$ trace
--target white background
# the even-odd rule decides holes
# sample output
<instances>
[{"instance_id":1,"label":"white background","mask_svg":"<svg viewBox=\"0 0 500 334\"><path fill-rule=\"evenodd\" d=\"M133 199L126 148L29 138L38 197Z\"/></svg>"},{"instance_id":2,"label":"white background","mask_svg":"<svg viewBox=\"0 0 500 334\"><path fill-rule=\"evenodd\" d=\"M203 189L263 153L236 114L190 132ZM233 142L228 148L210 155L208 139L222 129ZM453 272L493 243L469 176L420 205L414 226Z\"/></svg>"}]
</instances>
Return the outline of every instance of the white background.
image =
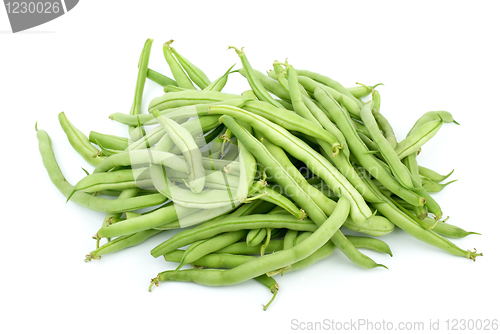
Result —
<instances>
[{"instance_id":1,"label":"white background","mask_svg":"<svg viewBox=\"0 0 500 334\"><path fill-rule=\"evenodd\" d=\"M65 333L139 333L217 330L223 332L293 332L292 319L301 321L368 319L373 322L423 322L428 329L430 319L440 321L440 330L446 329L446 319L499 319L498 254L499 219L498 183L499 90L498 1L415 1L253 1L244 3L217 1L145 1L131 2L109 1L81 1L71 12L51 22L21 33L11 34L5 11L0 8L0 82L3 194L0 291L1 295L0 331L4 333L38 332ZM254 68L264 71L271 68L273 60L287 60L296 67L326 73L348 87L358 81L368 84L381 83L382 111L391 122L401 140L417 118L428 110L449 110L462 125L446 124L419 155L419 163L445 174L455 168L454 178L460 179L436 196L451 224L482 233L455 242L465 249L476 248L485 254L475 262L453 256L418 241L399 230L381 238L391 246L395 257L365 251L376 261L386 264L390 269L363 270L354 266L339 252L309 268L277 278L281 288L273 305L265 313L261 307L272 295L255 281L228 287L206 287L188 283L163 283L151 293L147 292L149 282L158 272L175 267L149 255L149 250L169 236L163 233L139 246L84 264L84 257L96 244L91 237L101 225L104 214L88 211L66 200L49 181L39 156L34 124L49 132L62 170L72 184L84 176L80 167L91 168L70 146L58 124L57 114L64 110L71 121L87 135L91 130L126 136L126 127L108 120L111 112L129 112L132 99L139 55L146 38L155 38L149 67L171 76L160 48L165 41L175 38L174 46L214 80L240 59L227 45L243 46ZM226 91L239 94L248 86L236 73L230 77ZM146 86L144 108L150 99L163 92L150 81Z\"/></svg>"}]
</instances>

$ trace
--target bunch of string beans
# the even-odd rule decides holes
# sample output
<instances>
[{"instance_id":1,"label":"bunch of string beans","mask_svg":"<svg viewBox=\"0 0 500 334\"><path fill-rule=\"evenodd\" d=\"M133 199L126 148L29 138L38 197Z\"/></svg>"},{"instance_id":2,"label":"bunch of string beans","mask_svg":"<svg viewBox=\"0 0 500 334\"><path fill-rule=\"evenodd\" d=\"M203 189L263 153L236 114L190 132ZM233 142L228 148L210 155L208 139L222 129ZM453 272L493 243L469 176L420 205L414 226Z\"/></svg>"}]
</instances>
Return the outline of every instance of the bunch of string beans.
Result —
<instances>
[{"instance_id":1,"label":"bunch of string beans","mask_svg":"<svg viewBox=\"0 0 500 334\"><path fill-rule=\"evenodd\" d=\"M272 276L306 267L330 255L336 248L356 265L369 269L386 266L375 262L358 249L368 249L392 255L388 245L375 237L389 234L396 226L419 240L452 254L475 260L478 252L461 249L449 240L474 233L446 223L440 206L430 194L440 191L451 182L441 183L452 174L443 175L418 165L417 158L422 146L437 133L444 123L457 123L447 111L430 111L420 117L404 139L398 141L390 124L382 114L377 86L360 85L349 88L324 75L295 68L287 62L275 62L267 75L253 69L243 51L233 47L241 61L242 69L232 71L234 65L214 81L171 46L172 40L164 44L163 53L172 73L173 79L148 68L152 42L148 38L141 53L133 103L129 113L113 113L110 118L129 127L129 138L93 132L87 137L70 122L64 113L59 113L59 121L71 145L95 169L73 186L66 181L55 159L48 133L37 128L40 153L51 180L67 199L92 210L107 213L95 236L98 245L86 258L86 262L137 244L166 230L179 231L150 251L152 256L179 263L177 269L164 271L152 279L150 288L161 281L184 281L214 286L236 284L253 278L269 288L274 296L264 309L277 297L278 285ZM231 73L239 73L247 79L250 89L238 95L222 92ZM165 94L150 101L147 114L141 113L146 78L164 87ZM358 232L357 236L344 234L340 228ZM182 269L187 264L193 265L194 269Z\"/></svg>"}]
</instances>

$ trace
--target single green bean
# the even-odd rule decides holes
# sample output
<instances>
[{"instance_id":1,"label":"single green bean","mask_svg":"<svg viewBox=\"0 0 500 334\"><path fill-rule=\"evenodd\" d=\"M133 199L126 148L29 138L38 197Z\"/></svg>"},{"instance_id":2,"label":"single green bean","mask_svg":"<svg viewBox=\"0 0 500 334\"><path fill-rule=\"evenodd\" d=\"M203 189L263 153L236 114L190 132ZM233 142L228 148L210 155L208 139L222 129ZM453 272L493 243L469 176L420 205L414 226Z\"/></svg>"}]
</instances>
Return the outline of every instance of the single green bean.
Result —
<instances>
[{"instance_id":1,"label":"single green bean","mask_svg":"<svg viewBox=\"0 0 500 334\"><path fill-rule=\"evenodd\" d=\"M170 50L190 78L199 88L204 89L211 83L206 74L200 69L193 64L186 58L180 54L177 50L170 46Z\"/></svg>"},{"instance_id":2,"label":"single green bean","mask_svg":"<svg viewBox=\"0 0 500 334\"><path fill-rule=\"evenodd\" d=\"M179 87L195 90L193 84L173 55L170 44L174 41L171 40L163 44L163 52L165 59L167 62L174 78Z\"/></svg>"},{"instance_id":3,"label":"single green bean","mask_svg":"<svg viewBox=\"0 0 500 334\"><path fill-rule=\"evenodd\" d=\"M368 102L361 110L360 115L373 140L377 145L381 154L388 165L392 173L401 184L407 188L411 189L413 185L409 172L405 165L400 160L400 159L387 139L382 134L377 124L377 122L372 112L373 106L373 102Z\"/></svg>"},{"instance_id":4,"label":"single green bean","mask_svg":"<svg viewBox=\"0 0 500 334\"><path fill-rule=\"evenodd\" d=\"M151 69L148 69L147 74L147 78L154 82L163 87L167 85L170 85L177 86L177 83L172 79L162 74Z\"/></svg>"},{"instance_id":5,"label":"single green bean","mask_svg":"<svg viewBox=\"0 0 500 334\"><path fill-rule=\"evenodd\" d=\"M190 90L186 91L167 93L159 97L155 98L150 102L148 110L151 112L156 109L161 112L163 110L180 107L189 106L200 104L209 104L228 100L243 99L240 95L224 93L215 91L199 91Z\"/></svg>"},{"instance_id":6,"label":"single green bean","mask_svg":"<svg viewBox=\"0 0 500 334\"><path fill-rule=\"evenodd\" d=\"M434 182L439 183L443 181L449 177L455 171L453 170L449 173L446 175L442 175L428 168L422 166L418 166L418 170L420 175L429 179Z\"/></svg>"},{"instance_id":7,"label":"single green bean","mask_svg":"<svg viewBox=\"0 0 500 334\"><path fill-rule=\"evenodd\" d=\"M277 103L270 95L266 90L258 79L245 54L242 49L238 49L232 46L229 46L229 49L234 49L239 57L242 63L244 69L247 74L247 80L250 86L259 100L267 102L277 108L283 108L281 104Z\"/></svg>"},{"instance_id":8,"label":"single green bean","mask_svg":"<svg viewBox=\"0 0 500 334\"><path fill-rule=\"evenodd\" d=\"M107 147L105 148L116 150L125 150L130 144L130 140L127 138L106 134L99 133L97 132L91 131L89 135L89 141L97 145ZM129 116L131 115L126 115Z\"/></svg>"},{"instance_id":9,"label":"single green bean","mask_svg":"<svg viewBox=\"0 0 500 334\"><path fill-rule=\"evenodd\" d=\"M97 165L105 158L100 155L100 151L90 143L89 139L68 120L64 112L60 112L58 116L59 121L62 128L66 134L67 138L71 145L87 162L93 166Z\"/></svg>"},{"instance_id":10,"label":"single green bean","mask_svg":"<svg viewBox=\"0 0 500 334\"><path fill-rule=\"evenodd\" d=\"M438 132L444 122L441 120L437 120L435 121L431 121L424 124L403 140L399 142L395 150L399 157L401 159L409 155L414 152L417 152L420 148Z\"/></svg>"},{"instance_id":11,"label":"single green bean","mask_svg":"<svg viewBox=\"0 0 500 334\"><path fill-rule=\"evenodd\" d=\"M155 194L147 195L126 199L107 199L80 192L74 194L71 199L77 204L92 210L109 213L113 213L136 210L161 204L166 201L166 197L161 194ZM42 130L37 130L37 136L39 143L39 148L43 163L47 171L52 182L61 193L67 198L73 191L73 186L67 182L58 165L53 152L50 138L46 132Z\"/></svg>"}]
</instances>

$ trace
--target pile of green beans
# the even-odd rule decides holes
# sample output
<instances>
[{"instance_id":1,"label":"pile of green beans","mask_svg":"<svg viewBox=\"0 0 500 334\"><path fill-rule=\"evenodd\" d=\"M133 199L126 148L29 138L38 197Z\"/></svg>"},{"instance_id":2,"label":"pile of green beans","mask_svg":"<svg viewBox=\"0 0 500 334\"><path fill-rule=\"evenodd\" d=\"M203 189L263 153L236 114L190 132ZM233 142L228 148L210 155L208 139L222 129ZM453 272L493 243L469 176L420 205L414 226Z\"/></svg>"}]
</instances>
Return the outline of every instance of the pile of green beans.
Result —
<instances>
[{"instance_id":1,"label":"pile of green beans","mask_svg":"<svg viewBox=\"0 0 500 334\"><path fill-rule=\"evenodd\" d=\"M420 117L404 139L398 141L388 120L382 115L380 94L375 88L381 84L346 87L327 76L275 61L268 76L253 69L243 50L233 47L242 64L242 69L232 71L234 64L213 81L200 69L172 47L172 40L163 45L163 53L173 79L149 68L149 59L153 41L148 38L141 53L135 90L130 112L110 114L111 119L127 126L129 138L91 131L88 137L71 123L63 112L59 114L59 121L71 145L94 169L74 185L68 183L58 166L48 134L36 126L42 160L52 182L68 200L105 215L94 236L97 246L86 257L87 262L135 245L167 230L176 230L175 234L152 249L151 256L178 263L175 269L163 271L152 279L149 289L163 281L186 281L210 286L233 285L253 278L269 289L273 295L265 310L275 298L279 287L273 276L304 268L331 255L337 249L355 265L369 269L387 266L375 262L359 250L366 249L392 255L389 245L377 238L400 228L415 238L451 254L474 260L482 253L459 248L450 239L476 234L447 223L440 206L430 194L439 192L456 180L444 183L453 172L443 175L418 164L417 157L425 143L435 135L445 123L457 123L448 111L430 111ZM146 79L164 87L165 94L149 101L147 114L141 113ZM232 72L248 80L249 89L239 94L222 92ZM193 269L183 269L188 263Z\"/></svg>"}]
</instances>

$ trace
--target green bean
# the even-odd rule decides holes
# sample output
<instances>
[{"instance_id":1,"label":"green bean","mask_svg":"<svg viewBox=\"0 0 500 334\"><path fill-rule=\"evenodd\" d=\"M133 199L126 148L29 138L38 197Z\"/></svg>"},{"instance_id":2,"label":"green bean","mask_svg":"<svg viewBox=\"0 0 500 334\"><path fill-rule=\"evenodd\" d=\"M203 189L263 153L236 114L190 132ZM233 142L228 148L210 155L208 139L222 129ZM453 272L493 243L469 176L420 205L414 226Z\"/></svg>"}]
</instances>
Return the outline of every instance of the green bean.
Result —
<instances>
[{"instance_id":1,"label":"green bean","mask_svg":"<svg viewBox=\"0 0 500 334\"><path fill-rule=\"evenodd\" d=\"M432 181L436 183L439 183L443 181L449 177L455 171L453 170L449 173L446 175L442 175L428 168L422 166L418 166L418 171L420 175L427 178Z\"/></svg>"},{"instance_id":2,"label":"green bean","mask_svg":"<svg viewBox=\"0 0 500 334\"><path fill-rule=\"evenodd\" d=\"M167 85L170 85L177 86L177 83L172 79L160 73L148 68L147 73L147 78L163 87Z\"/></svg>"},{"instance_id":3,"label":"green bean","mask_svg":"<svg viewBox=\"0 0 500 334\"><path fill-rule=\"evenodd\" d=\"M360 115L373 140L377 145L381 154L388 165L392 173L401 184L407 188L411 189L413 186L411 178L408 170L401 162L398 156L387 139L381 133L376 120L372 112L373 102L368 102L361 110Z\"/></svg>"},{"instance_id":4,"label":"green bean","mask_svg":"<svg viewBox=\"0 0 500 334\"><path fill-rule=\"evenodd\" d=\"M209 91L216 91L221 92L227 82L229 74L230 74L232 69L236 64L234 64L220 77L212 82L206 87L202 90Z\"/></svg>"},{"instance_id":5,"label":"green bean","mask_svg":"<svg viewBox=\"0 0 500 334\"><path fill-rule=\"evenodd\" d=\"M206 182L214 185L208 188L221 189L233 188L236 190L238 187L240 178L236 176L232 175L228 175L224 172L219 170L205 170L206 176ZM170 180L178 179L181 184L184 182L182 180L187 178L188 174L184 172L180 172L173 170L167 170L166 174ZM213 187L218 184L217 188Z\"/></svg>"},{"instance_id":6,"label":"green bean","mask_svg":"<svg viewBox=\"0 0 500 334\"><path fill-rule=\"evenodd\" d=\"M257 78L265 89L279 98L285 101L289 101L290 99L289 92L280 85L278 81L268 77L264 74L254 69L253 71ZM245 70L242 68L237 71L244 77L248 79L248 77Z\"/></svg>"},{"instance_id":7,"label":"green bean","mask_svg":"<svg viewBox=\"0 0 500 334\"><path fill-rule=\"evenodd\" d=\"M459 181L457 180L453 180L443 184L435 183L431 181L429 182L425 182L427 181L422 182L422 187L429 193L436 193L441 191L448 185L454 182Z\"/></svg>"},{"instance_id":8,"label":"green bean","mask_svg":"<svg viewBox=\"0 0 500 334\"><path fill-rule=\"evenodd\" d=\"M173 39L163 44L163 53L166 60L169 66L173 76L178 86L184 88L195 90L193 84L173 55L170 45L173 41Z\"/></svg>"},{"instance_id":9,"label":"green bean","mask_svg":"<svg viewBox=\"0 0 500 334\"><path fill-rule=\"evenodd\" d=\"M199 193L194 193L190 190L175 185L169 180L163 167L158 165L151 165L150 167L151 175L155 188L161 193L178 204L189 208L208 209L229 206L227 205L237 206L236 191L229 188L225 190L212 189L204 190Z\"/></svg>"},{"instance_id":10,"label":"green bean","mask_svg":"<svg viewBox=\"0 0 500 334\"><path fill-rule=\"evenodd\" d=\"M169 118L164 116L159 115L158 111L153 111L153 115L158 119L161 125L175 144L181 151L187 163L189 172L188 178L189 182L188 187L195 193L199 193L204 189L205 175L205 171L201 163L202 155L191 134L188 130Z\"/></svg>"},{"instance_id":11,"label":"green bean","mask_svg":"<svg viewBox=\"0 0 500 334\"><path fill-rule=\"evenodd\" d=\"M276 102L269 94L258 79L245 54L242 49L238 49L232 46L229 46L229 49L234 49L239 57L242 63L242 65L247 75L247 80L250 86L259 100L266 102L277 108L282 108L282 105Z\"/></svg>"},{"instance_id":12,"label":"green bean","mask_svg":"<svg viewBox=\"0 0 500 334\"><path fill-rule=\"evenodd\" d=\"M353 96L351 92L338 82L328 77L314 72L303 70L297 70L297 74L300 76L304 76L319 82L343 95L344 95L354 101L358 106L360 108L364 105Z\"/></svg>"},{"instance_id":13,"label":"green bean","mask_svg":"<svg viewBox=\"0 0 500 334\"><path fill-rule=\"evenodd\" d=\"M393 149L395 149L397 145L397 140L393 129L388 121L380 112L376 112L374 108L373 114L383 134L387 141Z\"/></svg>"},{"instance_id":14,"label":"green bean","mask_svg":"<svg viewBox=\"0 0 500 334\"><path fill-rule=\"evenodd\" d=\"M225 254L252 255L261 255L261 245L251 246L251 247L246 244L246 242L238 242L219 250L214 253L221 254ZM267 254L276 252L283 249L283 239L277 239L275 240L271 240L265 250Z\"/></svg>"},{"instance_id":15,"label":"green bean","mask_svg":"<svg viewBox=\"0 0 500 334\"><path fill-rule=\"evenodd\" d=\"M265 228L259 228L257 229L253 229L249 231L246 237L246 242L249 247L260 245L264 239L267 235L267 232Z\"/></svg>"},{"instance_id":16,"label":"green bean","mask_svg":"<svg viewBox=\"0 0 500 334\"><path fill-rule=\"evenodd\" d=\"M454 120L453 116L449 112L445 111L431 111L426 113L418 119L414 125L411 129L408 134L409 135L413 134L413 133L425 124L434 121L442 121L445 123L451 123L460 124Z\"/></svg>"},{"instance_id":17,"label":"green bean","mask_svg":"<svg viewBox=\"0 0 500 334\"><path fill-rule=\"evenodd\" d=\"M441 119L436 121L431 121L424 124L403 140L399 142L395 150L399 157L401 159L420 149L420 147L433 137L438 131L444 123Z\"/></svg>"},{"instance_id":18,"label":"green bean","mask_svg":"<svg viewBox=\"0 0 500 334\"><path fill-rule=\"evenodd\" d=\"M102 227L106 227L117 222L120 217L121 217L122 213L118 213L108 213L105 218L103 222ZM118 197L118 199L132 198L136 196L138 193L140 189L138 188L130 188L122 191Z\"/></svg>"},{"instance_id":19,"label":"green bean","mask_svg":"<svg viewBox=\"0 0 500 334\"><path fill-rule=\"evenodd\" d=\"M217 117L213 116L204 116L196 119L192 119L180 125L190 132L193 136L197 136L204 132L210 131L220 125ZM161 126L155 128L144 137L140 140L131 144L127 149L127 151L150 148L161 140L165 136L165 132ZM172 139L168 136L169 140Z\"/></svg>"},{"instance_id":20,"label":"green bean","mask_svg":"<svg viewBox=\"0 0 500 334\"><path fill-rule=\"evenodd\" d=\"M275 101L279 103L282 107L283 109L292 110L293 110L293 105L290 103L286 101L279 99L275 99Z\"/></svg>"},{"instance_id":21,"label":"green bean","mask_svg":"<svg viewBox=\"0 0 500 334\"><path fill-rule=\"evenodd\" d=\"M243 92L242 91L241 96L249 99L250 100L258 100L253 91L254 90L247 90Z\"/></svg>"},{"instance_id":22,"label":"green bean","mask_svg":"<svg viewBox=\"0 0 500 334\"><path fill-rule=\"evenodd\" d=\"M225 93L214 91L199 91L190 90L186 91L167 93L151 100L148 110L151 112L156 109L160 112L167 109L202 104L207 104L225 101L226 100L233 100L237 99L241 101L242 97L238 95Z\"/></svg>"},{"instance_id":23,"label":"green bean","mask_svg":"<svg viewBox=\"0 0 500 334\"><path fill-rule=\"evenodd\" d=\"M311 79L307 77L298 76L299 83L304 86L307 91L314 93L317 88L321 88L325 90L339 103L343 103L345 108L347 109L352 116L358 119L360 118L360 112L361 108L360 107L355 100L352 99L330 87L326 86Z\"/></svg>"},{"instance_id":24,"label":"green bean","mask_svg":"<svg viewBox=\"0 0 500 334\"><path fill-rule=\"evenodd\" d=\"M178 233L154 248L151 252L153 257L157 257L194 242L195 241L208 238L218 234L237 230L246 229L265 228L271 226L275 228L284 228L313 231L316 231L316 226L310 219L298 219L290 215L268 215L261 214L241 217L226 216L228 217L220 218L202 224L193 228Z\"/></svg>"},{"instance_id":25,"label":"green bean","mask_svg":"<svg viewBox=\"0 0 500 334\"><path fill-rule=\"evenodd\" d=\"M272 188L270 187L266 187L262 189L255 193L257 195L262 194L261 199L272 203L284 209L295 217L299 219L304 219L306 216L305 210L297 208L295 204L290 200Z\"/></svg>"},{"instance_id":26,"label":"green bean","mask_svg":"<svg viewBox=\"0 0 500 334\"><path fill-rule=\"evenodd\" d=\"M357 134L350 121L349 117L333 98L322 88L318 88L315 92L315 96L321 103L331 114L339 128L341 129L345 136L351 151L361 164L366 169L390 191L402 198L413 205L420 206L424 204L425 199L417 194L401 186L379 162L378 160L368 153L368 150Z\"/></svg>"},{"instance_id":27,"label":"green bean","mask_svg":"<svg viewBox=\"0 0 500 334\"><path fill-rule=\"evenodd\" d=\"M197 260L206 255L230 245L233 244L241 239L246 235L247 231L243 230L239 230L220 234L211 238L198 241L195 242L188 247L184 253L179 265L176 270L179 270L183 265L188 263L192 263Z\"/></svg>"},{"instance_id":28,"label":"green bean","mask_svg":"<svg viewBox=\"0 0 500 334\"><path fill-rule=\"evenodd\" d=\"M109 149L120 150L125 150L130 144L130 140L127 138L106 134L99 133L97 132L91 131L89 135L89 141L100 146L103 146Z\"/></svg>"},{"instance_id":29,"label":"green bean","mask_svg":"<svg viewBox=\"0 0 500 334\"><path fill-rule=\"evenodd\" d=\"M284 238L283 244L283 248L284 250L292 248L294 245L294 240L295 240L297 236L299 231L295 230L288 230ZM333 244L332 243L328 243L326 244L331 244L333 247Z\"/></svg>"},{"instance_id":30,"label":"green bean","mask_svg":"<svg viewBox=\"0 0 500 334\"><path fill-rule=\"evenodd\" d=\"M468 232L461 228L444 222L445 221L437 221L439 222L434 222L435 225L432 230L436 233L437 233L447 238L463 238L469 235L474 234L480 235L480 233L474 232ZM430 218L426 218L429 222L429 225L434 219Z\"/></svg>"},{"instance_id":31,"label":"green bean","mask_svg":"<svg viewBox=\"0 0 500 334\"><path fill-rule=\"evenodd\" d=\"M134 218L124 220L118 223L103 227L96 233L99 238L110 238L123 235L127 235L157 227L173 222L184 216L194 213L192 210L176 205L172 205L175 203L169 202L167 205L155 210Z\"/></svg>"},{"instance_id":32,"label":"green bean","mask_svg":"<svg viewBox=\"0 0 500 334\"><path fill-rule=\"evenodd\" d=\"M320 126L323 126L328 132L332 133L334 137L339 143L339 147L341 148L345 147L345 139L338 129L329 121L324 113L316 107L304 93L300 91L301 86L298 81L297 75L293 66L287 64L287 68L286 72L289 79L289 87L290 95L294 109L300 116ZM343 152L348 156L349 152Z\"/></svg>"},{"instance_id":33,"label":"green bean","mask_svg":"<svg viewBox=\"0 0 500 334\"><path fill-rule=\"evenodd\" d=\"M211 83L206 74L200 69L193 64L187 59L183 56L177 52L177 50L170 46L170 50L190 78L199 88L204 89Z\"/></svg>"},{"instance_id":34,"label":"green bean","mask_svg":"<svg viewBox=\"0 0 500 334\"><path fill-rule=\"evenodd\" d=\"M71 123L69 121L66 116L64 112L60 112L58 116L59 121L62 128L66 134L67 138L71 145L87 162L93 166L97 165L105 158L100 156L100 151L92 145L87 137Z\"/></svg>"},{"instance_id":35,"label":"green bean","mask_svg":"<svg viewBox=\"0 0 500 334\"><path fill-rule=\"evenodd\" d=\"M106 172L114 168L121 166L131 166L135 168L145 164L149 165L150 163L161 164L179 172L188 173L189 171L187 164L183 159L173 154L172 153L146 149L127 151L110 156L100 163L94 170L94 174Z\"/></svg>"},{"instance_id":36,"label":"green bean","mask_svg":"<svg viewBox=\"0 0 500 334\"><path fill-rule=\"evenodd\" d=\"M160 194L145 195L127 199L107 199L94 196L81 192L72 195L71 200L79 205L95 211L110 213L114 213L127 211L131 211L161 204L166 201L166 197ZM52 182L61 193L67 198L73 191L73 186L67 182L58 165L53 152L50 138L46 132L42 130L37 130L37 136L39 143L39 148L43 163L47 171Z\"/></svg>"},{"instance_id":37,"label":"green bean","mask_svg":"<svg viewBox=\"0 0 500 334\"><path fill-rule=\"evenodd\" d=\"M337 127L317 105L311 99L304 95L301 96L306 106L314 117L328 132L332 133L339 142L341 146L342 151L348 160L350 153L347 143L343 134Z\"/></svg>"},{"instance_id":38,"label":"green bean","mask_svg":"<svg viewBox=\"0 0 500 334\"><path fill-rule=\"evenodd\" d=\"M255 158L242 143L238 142L238 148L239 150L238 159L241 167L240 172L240 178L238 187L237 196L238 201L242 202L248 197L249 191L252 186L256 174L257 166ZM251 127L247 127L248 130L251 131Z\"/></svg>"},{"instance_id":39,"label":"green bean","mask_svg":"<svg viewBox=\"0 0 500 334\"><path fill-rule=\"evenodd\" d=\"M380 94L377 90L373 90L371 94L372 94L372 100L374 104L374 109L376 112L380 112L381 108L381 99ZM389 131L392 132L391 134L393 135L393 130L389 123L388 125ZM379 124L381 127L382 129L382 126L379 122ZM384 117L385 122L387 122ZM385 136L385 133L384 134Z\"/></svg>"},{"instance_id":40,"label":"green bean","mask_svg":"<svg viewBox=\"0 0 500 334\"><path fill-rule=\"evenodd\" d=\"M308 195L304 191L271 154L267 150L260 141L253 137L230 117L226 116L222 116L221 121L236 134L237 138L245 143L245 145L263 165L267 167L271 175L275 172L281 173L281 177L277 179L281 186L288 190L290 189L296 193L290 194L305 211L317 225L321 225L326 219L326 215ZM341 232L337 231L333 236L332 240L339 249L352 261L356 264L366 268L372 268L381 266L359 252L352 246ZM287 137L282 135L286 130L283 129L277 136L270 136L274 139ZM312 169L313 172L321 175L322 168ZM343 197L347 197L350 192L342 190ZM292 149L300 148L300 145L294 145ZM307 153L311 150L305 150ZM351 206L351 215L353 210Z\"/></svg>"},{"instance_id":41,"label":"green bean","mask_svg":"<svg viewBox=\"0 0 500 334\"><path fill-rule=\"evenodd\" d=\"M134 187L151 187L152 185L150 178L149 170L146 168L138 168L136 169L127 169L103 173L90 174L80 180L74 187L73 191L68 198L69 199L76 191L83 191L89 193L98 192L102 190L121 190Z\"/></svg>"},{"instance_id":42,"label":"green bean","mask_svg":"<svg viewBox=\"0 0 500 334\"><path fill-rule=\"evenodd\" d=\"M419 168L418 164L416 160L417 156L417 152L414 152L401 160L405 165L410 173L414 178L416 182L420 185L422 184L422 180L419 173Z\"/></svg>"},{"instance_id":43,"label":"green bean","mask_svg":"<svg viewBox=\"0 0 500 334\"><path fill-rule=\"evenodd\" d=\"M153 41L152 39L147 39L145 43L142 51L140 56L138 73L133 101L130 112L130 115L137 115L141 114L143 94L148 70L148 67L151 49ZM144 136L144 133L140 127L139 127L137 132L135 127L129 125L129 134L132 141L136 141Z\"/></svg>"},{"instance_id":44,"label":"green bean","mask_svg":"<svg viewBox=\"0 0 500 334\"><path fill-rule=\"evenodd\" d=\"M122 236L113 239L95 250L90 252L86 257L85 262L88 262L93 259L99 259L103 255L119 251L123 249L135 246L156 235L162 232L161 230L150 230L152 229L140 232Z\"/></svg>"},{"instance_id":45,"label":"green bean","mask_svg":"<svg viewBox=\"0 0 500 334\"><path fill-rule=\"evenodd\" d=\"M244 263L233 269L225 270L200 270L192 269L173 272L167 271L160 273L157 277L152 280L152 285L162 281L191 281L205 285L227 285L236 284L271 271L288 266L305 258L312 254L325 244L340 227L348 216L350 204L348 200L342 197L334 213L308 238L303 242L293 248L272 254L266 255L249 262Z\"/></svg>"},{"instance_id":46,"label":"green bean","mask_svg":"<svg viewBox=\"0 0 500 334\"><path fill-rule=\"evenodd\" d=\"M164 86L164 92L166 93L175 92L179 92L188 91L191 89L182 88L175 85L168 85Z\"/></svg>"},{"instance_id":47,"label":"green bean","mask_svg":"<svg viewBox=\"0 0 500 334\"><path fill-rule=\"evenodd\" d=\"M293 246L295 246L299 244L312 235L312 232L305 231L305 232L300 233L295 239L293 243Z\"/></svg>"},{"instance_id":48,"label":"green bean","mask_svg":"<svg viewBox=\"0 0 500 334\"><path fill-rule=\"evenodd\" d=\"M383 241L375 238L362 236L352 236L346 235L347 239L357 248L368 249L376 252L383 253L393 256L392 252L389 246Z\"/></svg>"},{"instance_id":49,"label":"green bean","mask_svg":"<svg viewBox=\"0 0 500 334\"><path fill-rule=\"evenodd\" d=\"M152 114L142 114L137 116L133 116L121 113L114 113L109 116L110 119L126 125L138 125L139 123L142 125L151 125L158 124L158 122ZM225 100L221 102L209 103L209 105L218 105L216 104L232 105L238 107L243 106L249 100L244 98L237 98L239 99ZM185 108L189 108L184 106L184 107L173 108L164 110L160 112L160 115L167 115L173 112L181 112Z\"/></svg>"},{"instance_id":50,"label":"green bean","mask_svg":"<svg viewBox=\"0 0 500 334\"><path fill-rule=\"evenodd\" d=\"M367 86L359 83L355 83L359 86L351 87L347 87L346 89L356 98L361 98L367 96L372 93L373 93L374 88L380 85L384 85L381 83L379 83L373 86Z\"/></svg>"}]
</instances>

